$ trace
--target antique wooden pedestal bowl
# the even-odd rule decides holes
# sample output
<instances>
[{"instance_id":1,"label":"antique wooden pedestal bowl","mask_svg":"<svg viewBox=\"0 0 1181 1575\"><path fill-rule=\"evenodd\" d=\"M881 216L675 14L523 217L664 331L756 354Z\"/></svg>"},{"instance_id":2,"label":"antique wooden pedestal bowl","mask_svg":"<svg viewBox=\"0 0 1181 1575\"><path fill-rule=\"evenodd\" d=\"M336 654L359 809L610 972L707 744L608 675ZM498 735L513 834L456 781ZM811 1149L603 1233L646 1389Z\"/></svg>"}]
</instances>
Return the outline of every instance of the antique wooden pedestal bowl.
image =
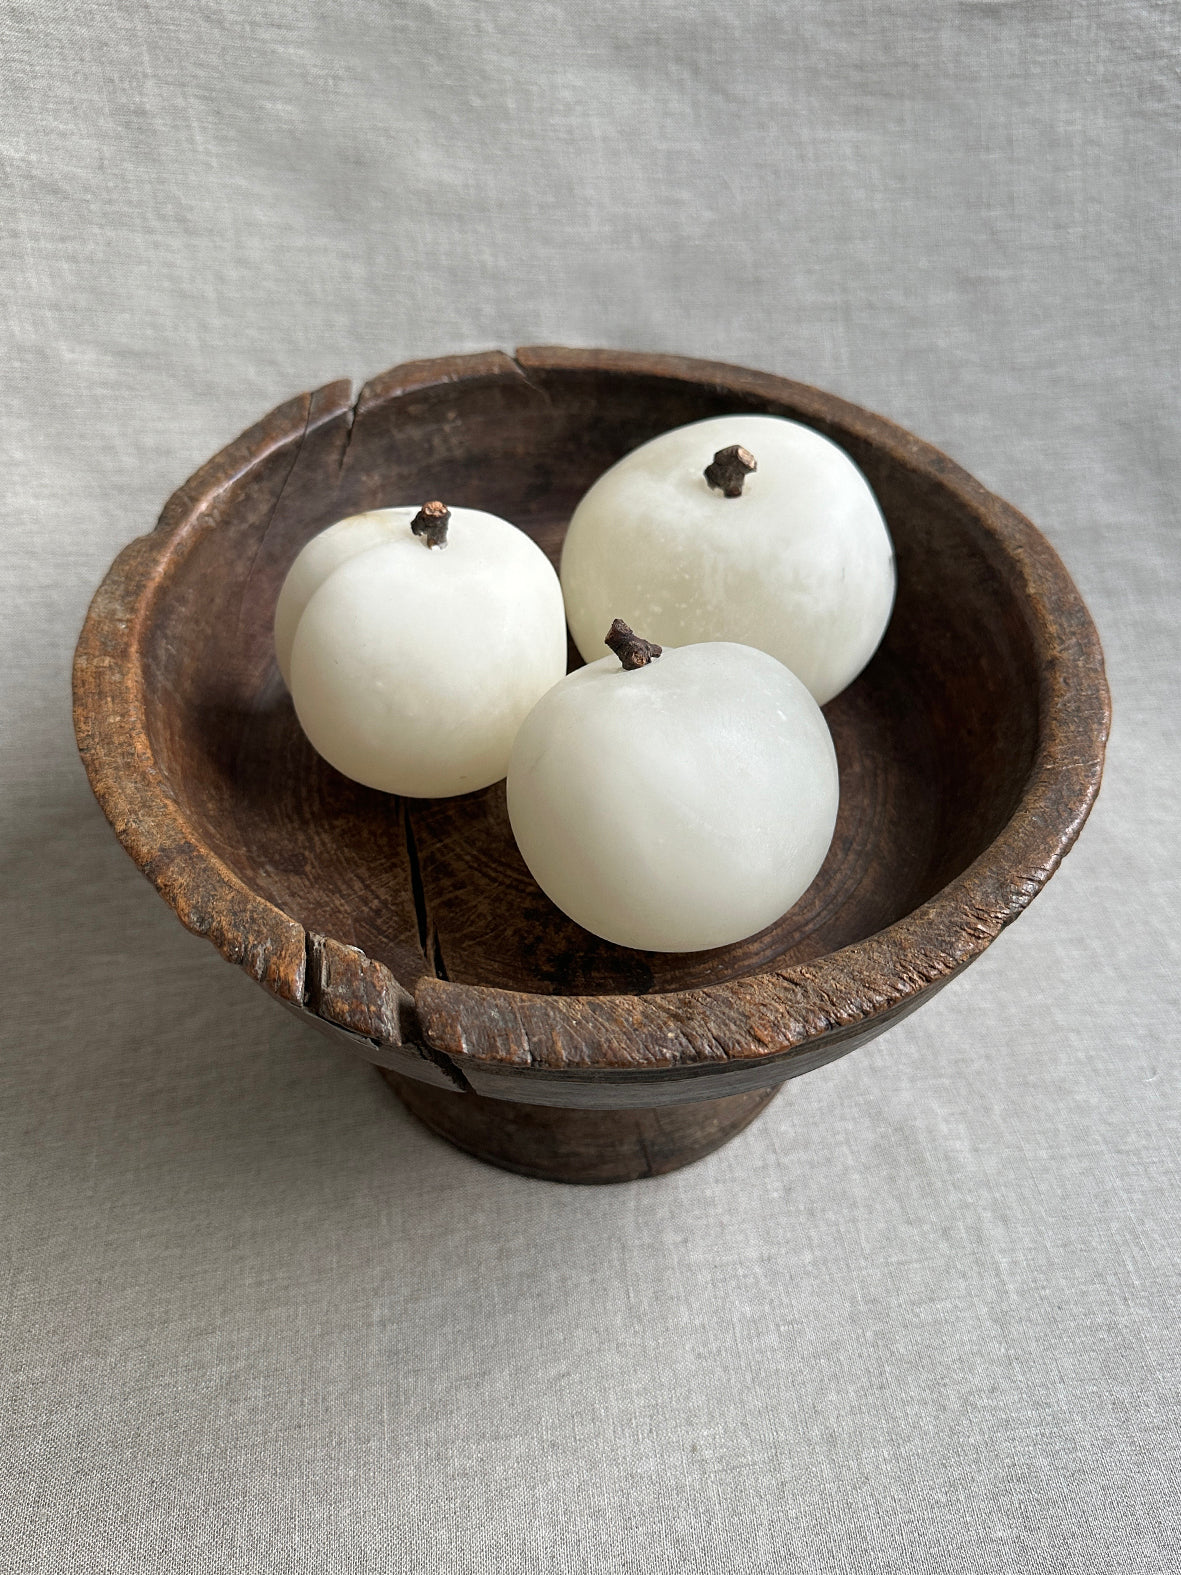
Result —
<instances>
[{"instance_id":1,"label":"antique wooden pedestal bowl","mask_svg":"<svg viewBox=\"0 0 1181 1575\"><path fill-rule=\"evenodd\" d=\"M529 1175L591 1183L660 1174L705 1155L748 1124L785 1081L848 1052L914 1009L972 961L1034 898L1074 840L1098 790L1109 709L1100 646L1089 616L1060 561L1035 528L936 450L865 410L778 377L696 360L544 347L406 364L371 381L354 404L343 381L288 401L213 459L170 499L155 531L124 549L94 599L76 652L75 713L79 745L98 799L131 856L183 920L289 1007L380 1068L408 1107L435 1131L479 1157ZM591 937L553 907L530 879L508 829L503 785L446 802L397 800L344 780L304 740L275 666L271 627L276 596L295 554L316 531L354 511L437 498L502 514L531 534L556 561L567 519L580 494L617 458L657 433L699 418L737 412L775 412L810 424L843 446L868 476L898 547L899 598L884 644L863 676L827 708L841 768L841 809L833 847L817 881L793 911L745 943L697 955L638 954Z\"/></svg>"}]
</instances>

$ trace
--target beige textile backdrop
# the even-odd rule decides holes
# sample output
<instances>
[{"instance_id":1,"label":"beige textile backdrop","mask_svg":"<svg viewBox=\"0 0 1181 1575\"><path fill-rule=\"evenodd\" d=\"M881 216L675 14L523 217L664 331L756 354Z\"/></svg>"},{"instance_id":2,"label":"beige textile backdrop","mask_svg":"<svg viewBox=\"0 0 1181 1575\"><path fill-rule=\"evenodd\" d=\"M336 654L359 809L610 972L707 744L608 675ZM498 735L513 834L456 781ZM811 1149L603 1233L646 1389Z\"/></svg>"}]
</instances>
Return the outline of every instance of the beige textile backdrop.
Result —
<instances>
[{"instance_id":1,"label":"beige textile backdrop","mask_svg":"<svg viewBox=\"0 0 1181 1575\"><path fill-rule=\"evenodd\" d=\"M1085 1572L1142 1575L1181 1570L1178 1308L1178 245L1179 15L1171 0L401 0L1 1L0 20L2 527L0 578L3 957L0 1170L3 1264L0 1567L15 1572L793 1572ZM369 1069L341 1058L179 926L115 844L75 760L68 710L69 655L90 594L111 558L196 465L271 406L300 389L436 352L558 341L680 351L758 365L840 392L930 438L1033 517L1061 552L1097 617L1108 653L1117 714L1107 782L1091 825L1045 894L965 978L872 1047L796 1083L747 1134L695 1169L622 1189L565 1189L484 1169L416 1128Z\"/></svg>"}]
</instances>

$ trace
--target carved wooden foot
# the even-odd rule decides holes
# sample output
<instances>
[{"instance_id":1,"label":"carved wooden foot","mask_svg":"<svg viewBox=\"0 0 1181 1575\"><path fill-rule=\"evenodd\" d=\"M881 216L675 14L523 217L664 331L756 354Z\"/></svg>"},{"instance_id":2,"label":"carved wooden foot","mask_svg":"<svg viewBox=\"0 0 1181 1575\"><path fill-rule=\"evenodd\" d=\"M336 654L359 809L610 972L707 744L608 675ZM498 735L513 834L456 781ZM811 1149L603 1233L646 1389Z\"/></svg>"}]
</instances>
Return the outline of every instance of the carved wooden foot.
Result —
<instances>
[{"instance_id":1,"label":"carved wooden foot","mask_svg":"<svg viewBox=\"0 0 1181 1575\"><path fill-rule=\"evenodd\" d=\"M705 1157L750 1124L778 1092L778 1087L689 1104L614 1110L575 1109L516 1103L435 1088L383 1068L381 1072L408 1109L434 1132L481 1160L524 1175L555 1181L589 1184L621 1182L664 1174Z\"/></svg>"}]
</instances>

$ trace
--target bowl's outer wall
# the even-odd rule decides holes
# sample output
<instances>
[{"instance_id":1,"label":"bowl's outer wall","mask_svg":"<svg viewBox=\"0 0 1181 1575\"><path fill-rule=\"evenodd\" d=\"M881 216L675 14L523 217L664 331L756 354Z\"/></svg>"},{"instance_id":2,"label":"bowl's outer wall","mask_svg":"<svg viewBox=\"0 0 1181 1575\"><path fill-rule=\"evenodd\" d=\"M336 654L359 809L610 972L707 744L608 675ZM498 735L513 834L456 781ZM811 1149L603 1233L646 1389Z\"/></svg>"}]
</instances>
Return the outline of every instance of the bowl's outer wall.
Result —
<instances>
[{"instance_id":1,"label":"bowl's outer wall","mask_svg":"<svg viewBox=\"0 0 1181 1575\"><path fill-rule=\"evenodd\" d=\"M75 683L77 739L98 798L127 849L185 922L280 998L369 1059L435 1084L541 1104L675 1103L771 1085L845 1053L910 1011L969 962L1033 899L1074 839L1098 790L1109 709L1098 638L1059 559L1029 523L931 447L857 407L770 375L665 356L543 349L409 364L370 382L353 406L345 382L287 402L210 462L168 502L156 531L125 548L97 594L77 649ZM867 473L889 519L899 552L899 604L880 657L828 712L842 758L842 825L815 894L771 931L723 954L661 960L581 943L559 914L538 906L522 867L504 852L501 794L431 806L371 796L320 765L300 737L274 668L270 626L276 592L297 550L318 529L355 510L437 493L512 517L556 556L566 518L586 486L622 453L671 425L742 408L801 418L842 444ZM330 880L317 868L308 825L328 828Z\"/></svg>"}]
</instances>

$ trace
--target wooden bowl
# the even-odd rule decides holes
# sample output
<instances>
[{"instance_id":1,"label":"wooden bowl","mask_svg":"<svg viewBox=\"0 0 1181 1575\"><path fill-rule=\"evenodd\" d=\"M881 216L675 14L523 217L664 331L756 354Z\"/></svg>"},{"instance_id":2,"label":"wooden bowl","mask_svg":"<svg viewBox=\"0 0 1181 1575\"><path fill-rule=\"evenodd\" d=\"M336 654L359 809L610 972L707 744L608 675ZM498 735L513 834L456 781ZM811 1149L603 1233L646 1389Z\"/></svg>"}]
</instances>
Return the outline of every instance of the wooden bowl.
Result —
<instances>
[{"instance_id":1,"label":"wooden bowl","mask_svg":"<svg viewBox=\"0 0 1181 1575\"><path fill-rule=\"evenodd\" d=\"M1099 788L1109 709L1098 635L1062 563L1032 525L935 449L861 408L779 377L703 361L607 351L537 348L409 363L374 379L353 404L345 381L287 401L204 466L168 503L155 530L121 552L93 601L75 656L77 738L95 793L129 854L184 921L288 1006L384 1070L411 1111L465 1149L509 1169L573 1182L617 1180L665 1172L709 1152L751 1120L783 1082L846 1053L905 1016L966 967L1034 899L1076 837ZM503 784L456 800L397 800L345 780L315 755L300 731L272 655L272 609L291 560L312 535L348 513L437 497L510 517L556 561L571 508L593 480L624 453L669 427L732 412L771 412L807 423L839 443L867 474L898 547L898 601L883 646L860 679L826 708L841 769L841 809L831 853L811 890L773 926L742 944L694 955L641 954L594 938L564 917L532 882L510 836Z\"/></svg>"}]
</instances>

